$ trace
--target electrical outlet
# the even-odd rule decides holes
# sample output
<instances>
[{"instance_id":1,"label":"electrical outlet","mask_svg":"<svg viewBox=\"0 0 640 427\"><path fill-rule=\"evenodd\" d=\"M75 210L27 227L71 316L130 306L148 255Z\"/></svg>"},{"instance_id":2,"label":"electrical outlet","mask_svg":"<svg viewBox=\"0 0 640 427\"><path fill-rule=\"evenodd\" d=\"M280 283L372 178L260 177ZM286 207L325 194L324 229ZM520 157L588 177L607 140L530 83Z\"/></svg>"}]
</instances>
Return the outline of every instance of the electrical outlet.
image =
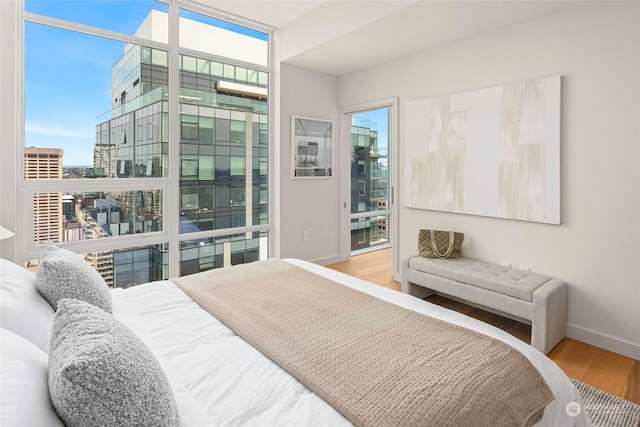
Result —
<instances>
[{"instance_id":1,"label":"electrical outlet","mask_svg":"<svg viewBox=\"0 0 640 427\"><path fill-rule=\"evenodd\" d=\"M303 233L303 240L305 241L309 241L310 239L310 235L308 230L305 230Z\"/></svg>"},{"instance_id":2,"label":"electrical outlet","mask_svg":"<svg viewBox=\"0 0 640 427\"><path fill-rule=\"evenodd\" d=\"M510 268L511 266L511 264L507 261L501 261L501 266L502 266L506 268Z\"/></svg>"}]
</instances>

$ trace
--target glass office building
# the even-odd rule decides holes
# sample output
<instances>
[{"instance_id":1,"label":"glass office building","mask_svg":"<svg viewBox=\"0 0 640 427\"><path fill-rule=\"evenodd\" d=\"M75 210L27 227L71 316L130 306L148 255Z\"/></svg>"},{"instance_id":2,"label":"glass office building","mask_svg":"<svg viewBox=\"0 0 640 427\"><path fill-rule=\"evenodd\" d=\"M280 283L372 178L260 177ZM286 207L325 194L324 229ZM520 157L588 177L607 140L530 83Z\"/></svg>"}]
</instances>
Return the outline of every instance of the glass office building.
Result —
<instances>
[{"instance_id":1,"label":"glass office building","mask_svg":"<svg viewBox=\"0 0 640 427\"><path fill-rule=\"evenodd\" d=\"M382 153L379 147L378 132L367 127L351 125L351 214L359 214L372 213L368 215L360 215L356 218L351 218L351 250L356 251L386 244L389 242L388 229L389 214L376 214L376 212L386 211L389 205L387 155Z\"/></svg>"},{"instance_id":2,"label":"glass office building","mask_svg":"<svg viewBox=\"0 0 640 427\"><path fill-rule=\"evenodd\" d=\"M31 147L64 147L65 167L61 174L36 175L26 166L20 198L29 213L22 222L29 239L18 245L21 259L33 268L45 245L56 242L86 258L112 287L123 287L269 257L269 86L271 67L271 28L222 16L213 9L184 2L141 0L134 2L78 2L71 8L57 7L49 2L26 2L22 20L24 32L24 149L28 159ZM50 234L44 235L39 230L46 220ZM47 213L40 216L38 209L47 200ZM55 164L61 168L62 149ZM48 226L55 219L57 227Z\"/></svg>"},{"instance_id":3,"label":"glass office building","mask_svg":"<svg viewBox=\"0 0 640 427\"><path fill-rule=\"evenodd\" d=\"M180 275L256 260L267 250L267 231L234 233L232 229L268 223L268 73L255 69L182 54L179 58L180 134L179 146L171 146L180 153L179 197L180 233L185 239L180 241ZM164 50L132 45L112 68L112 108L109 119L96 126L93 174L117 178L155 178L168 176L169 152L168 54ZM99 195L96 201L85 203L86 211L96 224L110 236L158 231L162 230L162 190L145 190L134 192L113 192ZM125 287L151 280L167 278L167 245L154 245L150 247L113 251L114 287ZM229 235L204 238L188 238L189 233L230 229Z\"/></svg>"}]
</instances>

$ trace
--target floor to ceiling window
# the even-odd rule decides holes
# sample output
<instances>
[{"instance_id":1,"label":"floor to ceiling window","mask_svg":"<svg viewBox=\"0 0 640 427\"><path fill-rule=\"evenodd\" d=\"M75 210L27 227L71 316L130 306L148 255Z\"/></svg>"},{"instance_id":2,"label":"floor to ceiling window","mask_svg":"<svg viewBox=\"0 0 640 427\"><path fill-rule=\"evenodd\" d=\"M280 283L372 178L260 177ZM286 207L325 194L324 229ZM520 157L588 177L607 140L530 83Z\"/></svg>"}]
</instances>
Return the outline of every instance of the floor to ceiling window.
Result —
<instances>
[{"instance_id":1,"label":"floor to ceiling window","mask_svg":"<svg viewBox=\"0 0 640 427\"><path fill-rule=\"evenodd\" d=\"M146 282L269 257L269 131L270 29L245 27L218 19L211 10L189 4L189 10L179 1L47 1L25 0L22 16L24 33L23 106L24 140L20 142L22 157L18 160L24 173L20 183L20 230L29 237L19 242L19 255L28 267L35 268L40 253L49 244L57 244L84 255L112 287L126 287Z\"/></svg>"},{"instance_id":2,"label":"floor to ceiling window","mask_svg":"<svg viewBox=\"0 0 640 427\"><path fill-rule=\"evenodd\" d=\"M389 135L390 107L385 107L372 110L358 112L351 114L351 252L356 253L390 246L390 216L391 212L390 193L389 155L390 141Z\"/></svg>"}]
</instances>

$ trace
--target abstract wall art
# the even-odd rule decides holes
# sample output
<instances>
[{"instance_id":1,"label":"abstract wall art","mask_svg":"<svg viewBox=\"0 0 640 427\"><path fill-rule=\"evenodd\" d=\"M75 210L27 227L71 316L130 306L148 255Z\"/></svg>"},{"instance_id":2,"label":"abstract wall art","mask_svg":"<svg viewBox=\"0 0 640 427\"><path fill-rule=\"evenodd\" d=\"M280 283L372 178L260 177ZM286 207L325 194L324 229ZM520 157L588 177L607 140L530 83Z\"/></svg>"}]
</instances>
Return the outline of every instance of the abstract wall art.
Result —
<instances>
[{"instance_id":1,"label":"abstract wall art","mask_svg":"<svg viewBox=\"0 0 640 427\"><path fill-rule=\"evenodd\" d=\"M408 207L556 224L560 224L560 118L561 76L555 76L465 92L409 101L405 103L404 166L405 174L404 205Z\"/></svg>"}]
</instances>

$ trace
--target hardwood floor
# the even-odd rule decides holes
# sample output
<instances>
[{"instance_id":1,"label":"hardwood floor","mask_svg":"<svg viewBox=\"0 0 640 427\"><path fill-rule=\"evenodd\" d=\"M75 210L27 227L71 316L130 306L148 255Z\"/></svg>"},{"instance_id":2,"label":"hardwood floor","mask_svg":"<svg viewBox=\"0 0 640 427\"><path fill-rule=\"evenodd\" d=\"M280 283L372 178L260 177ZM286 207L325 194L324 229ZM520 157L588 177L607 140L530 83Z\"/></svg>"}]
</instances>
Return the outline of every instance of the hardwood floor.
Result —
<instances>
[{"instance_id":1,"label":"hardwood floor","mask_svg":"<svg viewBox=\"0 0 640 427\"><path fill-rule=\"evenodd\" d=\"M640 361L636 360L565 337L548 355L568 376L637 404L640 404ZM391 273L391 249L385 249L352 257L351 260L330 265L327 267L395 290L400 291L400 283L393 280ZM468 315L491 324L508 332L530 344L531 326L437 295L433 295L428 301Z\"/></svg>"}]
</instances>

